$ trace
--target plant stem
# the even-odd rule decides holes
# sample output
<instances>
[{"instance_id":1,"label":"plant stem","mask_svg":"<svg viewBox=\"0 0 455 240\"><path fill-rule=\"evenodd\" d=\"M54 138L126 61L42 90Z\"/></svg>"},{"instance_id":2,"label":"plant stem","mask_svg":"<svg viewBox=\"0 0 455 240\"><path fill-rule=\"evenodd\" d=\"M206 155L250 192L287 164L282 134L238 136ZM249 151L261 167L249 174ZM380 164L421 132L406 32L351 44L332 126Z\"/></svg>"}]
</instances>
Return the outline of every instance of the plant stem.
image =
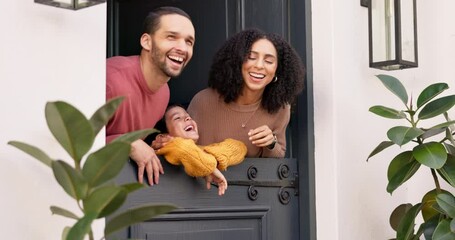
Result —
<instances>
[{"instance_id":1,"label":"plant stem","mask_svg":"<svg viewBox=\"0 0 455 240\"><path fill-rule=\"evenodd\" d=\"M431 169L431 171L436 187L438 195L440 193L441 193L440 183L439 182L438 178L436 174L436 171L433 169Z\"/></svg>"},{"instance_id":2,"label":"plant stem","mask_svg":"<svg viewBox=\"0 0 455 240\"><path fill-rule=\"evenodd\" d=\"M94 240L94 238L92 230L90 230L89 233L89 238L90 240Z\"/></svg>"},{"instance_id":3,"label":"plant stem","mask_svg":"<svg viewBox=\"0 0 455 240\"><path fill-rule=\"evenodd\" d=\"M416 128L417 126L417 122L415 121L414 114L411 114L410 112L410 122L412 126L412 127Z\"/></svg>"},{"instance_id":4,"label":"plant stem","mask_svg":"<svg viewBox=\"0 0 455 240\"><path fill-rule=\"evenodd\" d=\"M451 145L455 145L455 142L453 138L453 132L452 134L449 128L446 128L446 138L453 144Z\"/></svg>"},{"instance_id":5,"label":"plant stem","mask_svg":"<svg viewBox=\"0 0 455 240\"><path fill-rule=\"evenodd\" d=\"M82 205L81 206L81 201L77 201L77 204L79 208L83 213L84 211L84 209Z\"/></svg>"},{"instance_id":6,"label":"plant stem","mask_svg":"<svg viewBox=\"0 0 455 240\"><path fill-rule=\"evenodd\" d=\"M75 162L75 167L76 171L81 171L81 169L80 162L79 164L76 160Z\"/></svg>"}]
</instances>

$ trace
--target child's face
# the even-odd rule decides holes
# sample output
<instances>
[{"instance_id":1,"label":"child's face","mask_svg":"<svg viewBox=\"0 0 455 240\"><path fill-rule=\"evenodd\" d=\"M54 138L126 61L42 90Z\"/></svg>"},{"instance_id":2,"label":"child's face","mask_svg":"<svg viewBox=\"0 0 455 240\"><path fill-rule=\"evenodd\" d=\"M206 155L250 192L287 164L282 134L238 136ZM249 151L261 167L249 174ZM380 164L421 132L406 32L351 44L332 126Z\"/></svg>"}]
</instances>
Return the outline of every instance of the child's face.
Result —
<instances>
[{"instance_id":1,"label":"child's face","mask_svg":"<svg viewBox=\"0 0 455 240\"><path fill-rule=\"evenodd\" d=\"M199 138L197 125L196 123L183 108L176 106L168 110L165 114L165 121L167 129L170 135L174 137L180 137L188 139L192 139L196 142Z\"/></svg>"}]
</instances>

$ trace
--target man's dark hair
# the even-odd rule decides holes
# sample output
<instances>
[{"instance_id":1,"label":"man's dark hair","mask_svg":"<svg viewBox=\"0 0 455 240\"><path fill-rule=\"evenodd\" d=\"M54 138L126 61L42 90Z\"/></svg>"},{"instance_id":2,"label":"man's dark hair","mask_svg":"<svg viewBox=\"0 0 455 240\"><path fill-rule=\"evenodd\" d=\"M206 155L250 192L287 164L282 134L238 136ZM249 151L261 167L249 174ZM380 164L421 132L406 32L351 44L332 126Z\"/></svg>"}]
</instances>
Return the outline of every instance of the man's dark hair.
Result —
<instances>
[{"instance_id":1,"label":"man's dark hair","mask_svg":"<svg viewBox=\"0 0 455 240\"><path fill-rule=\"evenodd\" d=\"M187 18L191 21L190 17L186 12L179 8L175 7L168 6L164 6L155 9L150 12L149 13L145 19L143 23L143 29L142 33L146 33L151 34L155 33L156 31L159 27L160 22L160 18L165 15L175 14L180 15Z\"/></svg>"}]
</instances>

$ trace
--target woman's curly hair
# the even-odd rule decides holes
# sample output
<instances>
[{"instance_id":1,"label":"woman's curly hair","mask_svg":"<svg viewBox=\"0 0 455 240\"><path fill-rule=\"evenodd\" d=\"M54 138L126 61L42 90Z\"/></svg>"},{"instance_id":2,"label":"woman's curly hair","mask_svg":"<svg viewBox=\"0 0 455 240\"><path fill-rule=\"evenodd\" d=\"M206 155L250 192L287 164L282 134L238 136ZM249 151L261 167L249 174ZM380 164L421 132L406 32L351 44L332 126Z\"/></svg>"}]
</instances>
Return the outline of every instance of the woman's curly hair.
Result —
<instances>
[{"instance_id":1,"label":"woman's curly hair","mask_svg":"<svg viewBox=\"0 0 455 240\"><path fill-rule=\"evenodd\" d=\"M258 29L249 29L240 32L234 35L224 43L222 47L217 52L214 57L209 74L208 86L216 90L223 97L225 102L228 103L235 101L241 93L244 86L244 81L242 75L242 64L247 60L253 44L260 39L267 39L275 46L277 53L278 61L276 73L278 80L275 82L270 82L265 88L262 99L261 106L270 113L274 113L286 105L294 102L297 95L303 90L304 74L304 66L299 56L289 43L284 40L281 36L271 33L265 33Z\"/></svg>"}]
</instances>

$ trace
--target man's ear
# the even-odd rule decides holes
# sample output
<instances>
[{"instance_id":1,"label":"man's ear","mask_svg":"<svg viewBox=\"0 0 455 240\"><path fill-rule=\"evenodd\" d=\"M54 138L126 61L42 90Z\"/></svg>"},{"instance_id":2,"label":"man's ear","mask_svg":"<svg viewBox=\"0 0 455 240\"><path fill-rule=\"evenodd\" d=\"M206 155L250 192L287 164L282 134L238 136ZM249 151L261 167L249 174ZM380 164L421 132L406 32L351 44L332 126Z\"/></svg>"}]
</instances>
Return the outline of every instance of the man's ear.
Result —
<instances>
[{"instance_id":1,"label":"man's ear","mask_svg":"<svg viewBox=\"0 0 455 240\"><path fill-rule=\"evenodd\" d=\"M150 51L148 50L150 50L152 46L151 35L150 35L146 33L142 34L142 35L140 39L140 43L143 49Z\"/></svg>"}]
</instances>

